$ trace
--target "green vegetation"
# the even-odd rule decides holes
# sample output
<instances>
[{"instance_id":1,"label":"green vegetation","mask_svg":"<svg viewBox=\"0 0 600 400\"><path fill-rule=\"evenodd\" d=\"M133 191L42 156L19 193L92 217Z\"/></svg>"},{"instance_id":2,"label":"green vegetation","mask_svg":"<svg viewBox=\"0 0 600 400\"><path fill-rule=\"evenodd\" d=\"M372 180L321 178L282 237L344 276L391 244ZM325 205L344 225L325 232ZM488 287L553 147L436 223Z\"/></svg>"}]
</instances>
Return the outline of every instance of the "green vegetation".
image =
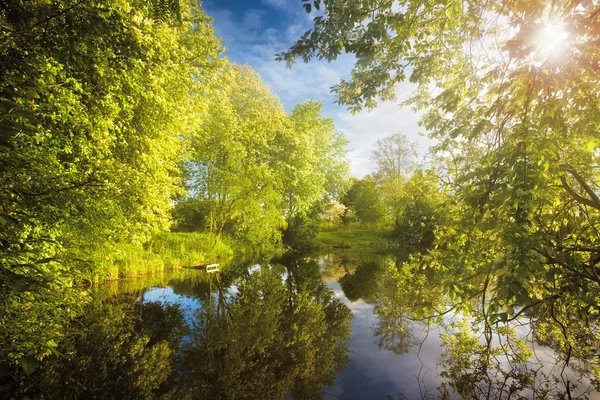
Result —
<instances>
[{"instance_id":1,"label":"green vegetation","mask_svg":"<svg viewBox=\"0 0 600 400\"><path fill-rule=\"evenodd\" d=\"M305 36L278 57L288 63L317 57L332 60L346 50L358 60L350 78L333 87L339 102L356 112L394 98L395 85L408 77L418 88L406 103L423 113L421 125L437 143L427 171L415 166L414 145L399 133L378 141L372 158L377 167L373 174L347 182L346 141L314 100L298 105L288 113L252 68L228 63L208 17L196 1L126 0L0 1L0 380L19 397L100 397L103 390L130 398L172 397L173 361L182 333L168 339L126 305L107 309L91 297L90 285L102 280L159 273L173 268L223 260L237 252L268 253L285 246L297 250L317 246L373 252L392 247L403 252L391 266L373 260L333 271L351 301L362 297L376 305L381 347L403 354L412 342L407 327L412 319L442 320L445 314L461 312L472 321L448 327L455 333L445 337L447 390L468 398L512 396L535 385L535 372L519 370L530 354L511 326L527 315L536 341L551 347L567 367L599 386L600 373L598 324L600 320L600 73L600 11L596 2L475 0L361 1L302 0L305 10L324 9ZM320 271L309 262L288 266L289 279L283 284L280 271L246 272L231 300L221 290L215 304L211 290L189 336L198 344L184 349L195 384L184 383L191 397L246 398L281 397L287 390L300 397L314 398L344 364L350 314L314 277ZM182 320L180 309L139 304L158 319ZM551 52L546 41L553 28L558 33L554 44L563 50ZM562 397L548 386L539 390L544 397ZM562 387L570 399L571 380L561 375ZM234 342L245 334L254 347ZM204 384L208 379L222 382L217 388ZM506 357L508 372L497 357Z\"/></svg>"},{"instance_id":2,"label":"green vegetation","mask_svg":"<svg viewBox=\"0 0 600 400\"><path fill-rule=\"evenodd\" d=\"M248 66L233 65L220 55L223 49L212 28L211 21L196 1L68 1L0 2L0 302L0 367L40 363L56 351L74 318L79 316L90 299L86 285L107 279L159 273L180 266L190 266L227 259L234 253L270 252L281 247L284 233L288 247L311 241L320 217L320 204L338 195L346 180L345 140L330 120L320 115L321 105L314 101L298 105L288 116L277 98Z\"/></svg>"},{"instance_id":3,"label":"green vegetation","mask_svg":"<svg viewBox=\"0 0 600 400\"><path fill-rule=\"evenodd\" d=\"M227 260L234 255L233 246L226 241L217 239L214 234L191 232L187 233L175 232L164 232L154 235L144 246L126 245L116 248L99 262L97 269L99 275L97 280L122 278L150 274L161 273L167 270L180 267L190 267Z\"/></svg>"},{"instance_id":4,"label":"green vegetation","mask_svg":"<svg viewBox=\"0 0 600 400\"><path fill-rule=\"evenodd\" d=\"M334 86L339 101L355 112L394 98L394 84L408 79L419 87L405 104L423 111L421 125L437 143L434 152L439 192L413 185L405 188L415 206L406 208L398 221L404 226L422 228L419 234L395 232L401 238L421 248L407 261L413 271L436 276L446 298L429 311L436 315L457 311L472 315L479 324L486 353L466 340L446 341L465 357L450 374L458 380L452 388L465 398L507 398L525 388L528 381L514 369L510 375L498 371L491 337L498 332L512 342L509 324L529 315L536 342L551 343L565 365L583 374L577 363L583 362L595 386L600 378L597 355L600 296L600 229L599 106L597 65L600 16L597 3L549 2L461 1L342 2L319 0L305 3L305 9L325 7L325 13L315 18L313 27L279 58L290 64L299 58L308 61L314 57L333 60L345 50L358 57L351 78ZM562 393L540 391L542 397L571 398L572 381L561 374ZM518 365L522 360L515 349L516 358L507 357ZM470 363L474 354L485 354L475 363Z\"/></svg>"},{"instance_id":5,"label":"green vegetation","mask_svg":"<svg viewBox=\"0 0 600 400\"><path fill-rule=\"evenodd\" d=\"M334 131L333 120L320 116L321 104L312 101L305 104L299 104L287 115L277 97L269 90L256 73L246 66L232 66L224 69L218 83L217 96L210 102L211 110L207 121L185 141L188 159L185 163L187 193L175 208L179 229L206 231L219 237L226 235L264 251L280 244L284 233L288 244L294 246L301 241L308 241L315 232L304 229L311 219L319 219L319 205L324 198L337 196L345 181L348 167L344 159L346 142L342 135Z\"/></svg>"},{"instance_id":6,"label":"green vegetation","mask_svg":"<svg viewBox=\"0 0 600 400\"><path fill-rule=\"evenodd\" d=\"M299 270L291 263L286 283L281 278L286 266L264 264L260 270L249 274L247 263L239 269L241 274L224 275L220 278L197 271L184 270L151 282L169 284L176 293L186 296L200 306L194 314L182 305L141 301L139 289L146 289L150 280L141 280L142 286L124 286L125 281L95 288L83 314L70 322L68 332L54 353L39 362L33 358L27 368L11 366L7 374L0 375L3 396L20 398L101 399L116 393L125 398L162 398L193 399L197 398L248 399L279 398L291 391L298 398L318 398L323 386L333 384L335 376L349 361L346 343L350 332L351 313L320 280L317 263L313 262ZM236 284L237 294L230 295L227 291L230 284ZM122 285L116 293L112 285Z\"/></svg>"},{"instance_id":7,"label":"green vegetation","mask_svg":"<svg viewBox=\"0 0 600 400\"><path fill-rule=\"evenodd\" d=\"M318 233L313 242L314 246L322 250L326 250L335 253L339 252L348 253L354 252L363 254L372 252L374 253L389 250L387 242L387 238L390 233L386 230L380 230L362 229L359 227L352 227L347 229L326 230L322 230Z\"/></svg>"},{"instance_id":8,"label":"green vegetation","mask_svg":"<svg viewBox=\"0 0 600 400\"><path fill-rule=\"evenodd\" d=\"M203 307L198 311L191 343L183 347L186 377L193 384L189 385L193 398L247 399L280 398L287 392L291 392L295 398L319 398L323 387L334 383L336 371L341 371L349 361L346 344L350 334L351 311L321 282L317 264L313 261L309 266L304 262L301 268L297 268L293 263L285 268L280 265L269 266L262 265L260 271L255 272L236 282L239 293L228 303L223 292L203 302ZM289 277L282 283L282 272L287 270Z\"/></svg>"}]
</instances>

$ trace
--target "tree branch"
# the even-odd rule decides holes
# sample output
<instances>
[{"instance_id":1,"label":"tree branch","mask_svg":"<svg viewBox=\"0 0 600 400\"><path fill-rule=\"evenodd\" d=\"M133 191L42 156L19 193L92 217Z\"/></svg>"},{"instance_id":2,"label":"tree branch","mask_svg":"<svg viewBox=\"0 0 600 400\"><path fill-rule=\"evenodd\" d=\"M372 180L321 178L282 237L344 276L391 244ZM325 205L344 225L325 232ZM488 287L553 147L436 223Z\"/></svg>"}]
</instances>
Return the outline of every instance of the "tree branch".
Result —
<instances>
[{"instance_id":1,"label":"tree branch","mask_svg":"<svg viewBox=\"0 0 600 400\"><path fill-rule=\"evenodd\" d=\"M567 183L566 179L563 175L560 179L563 187L571 197L572 197L577 201L583 204L596 209L600 211L600 202L597 203L580 195Z\"/></svg>"}]
</instances>

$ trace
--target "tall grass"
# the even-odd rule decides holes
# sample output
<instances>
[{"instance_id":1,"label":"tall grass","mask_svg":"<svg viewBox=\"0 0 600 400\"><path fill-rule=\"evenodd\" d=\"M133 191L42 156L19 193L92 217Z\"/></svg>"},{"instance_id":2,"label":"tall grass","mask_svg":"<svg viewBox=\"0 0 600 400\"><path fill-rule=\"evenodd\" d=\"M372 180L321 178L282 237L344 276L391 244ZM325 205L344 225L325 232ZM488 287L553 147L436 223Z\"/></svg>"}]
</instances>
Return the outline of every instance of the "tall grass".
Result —
<instances>
[{"instance_id":1,"label":"tall grass","mask_svg":"<svg viewBox=\"0 0 600 400\"><path fill-rule=\"evenodd\" d=\"M173 268L183 266L194 266L217 261L229 258L233 255L232 245L227 240L222 238L217 240L216 236L209 233L179 232L164 232L154 236L147 246L149 251L160 256L164 263L166 268Z\"/></svg>"},{"instance_id":2,"label":"tall grass","mask_svg":"<svg viewBox=\"0 0 600 400\"><path fill-rule=\"evenodd\" d=\"M178 232L163 232L155 235L144 247L131 244L118 245L98 261L101 273L95 280L114 279L159 273L183 266L194 266L221 261L230 258L233 254L232 247L225 238L217 240L215 236L208 233Z\"/></svg>"}]
</instances>

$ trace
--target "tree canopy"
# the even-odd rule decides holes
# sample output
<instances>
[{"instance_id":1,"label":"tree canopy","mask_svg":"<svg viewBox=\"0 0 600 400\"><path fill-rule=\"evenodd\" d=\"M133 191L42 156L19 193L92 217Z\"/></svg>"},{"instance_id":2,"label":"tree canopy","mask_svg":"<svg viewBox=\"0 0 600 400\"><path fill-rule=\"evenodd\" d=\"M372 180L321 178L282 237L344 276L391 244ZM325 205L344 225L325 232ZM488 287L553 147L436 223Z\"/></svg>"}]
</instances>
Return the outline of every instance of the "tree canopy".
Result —
<instances>
[{"instance_id":1,"label":"tree canopy","mask_svg":"<svg viewBox=\"0 0 600 400\"><path fill-rule=\"evenodd\" d=\"M321 116L321 104L314 101L299 104L287 115L278 99L250 67L232 65L223 69L216 83L215 94L210 98L207 121L197 127L187 140L186 168L189 194L178 209L196 209L198 225L188 228L218 233L228 233L257 247L267 246L280 242L282 230L299 229L299 221L305 220L317 204L338 194L345 183L348 170L345 154L346 139L336 131L331 119ZM194 214L187 213L187 218L194 218Z\"/></svg>"},{"instance_id":2,"label":"tree canopy","mask_svg":"<svg viewBox=\"0 0 600 400\"><path fill-rule=\"evenodd\" d=\"M211 21L195 2L180 3L178 19L165 10L159 12L147 1L113 1L15 2L1 2L0 23L0 108L0 181L0 331L2 360L49 354L64 331L64 318L72 318L86 291L72 289L74 284L92 280L103 274L97 264L103 253L112 251L117 243L143 244L154 230L168 227L172 196L179 190L178 160L181 154L180 135L201 123L203 114L198 112L205 100L204 85L220 65L221 43L214 35Z\"/></svg>"},{"instance_id":3,"label":"tree canopy","mask_svg":"<svg viewBox=\"0 0 600 400\"><path fill-rule=\"evenodd\" d=\"M452 195L445 221L437 230L435 247L418 262L429 268L447 271L447 289L459 309L469 310L477 306L487 324L515 319L526 310L537 309L539 318L536 327L542 338L559 337L567 364L572 356L590 360L595 357L587 346L578 345L583 334L590 343L598 343L598 336L589 330L596 325L600 294L599 266L600 260L598 155L600 150L598 72L600 28L600 8L596 2L413 1L371 1L356 2L316 1L325 11L314 19L314 27L278 58L292 64L298 58L308 61L314 57L333 60L344 50L357 56L351 78L334 86L339 102L357 111L395 97L395 84L409 78L419 89L404 103L425 112L420 124L439 144L435 147L437 171ZM482 299L475 305L467 299ZM566 321L583 321L575 325Z\"/></svg>"}]
</instances>

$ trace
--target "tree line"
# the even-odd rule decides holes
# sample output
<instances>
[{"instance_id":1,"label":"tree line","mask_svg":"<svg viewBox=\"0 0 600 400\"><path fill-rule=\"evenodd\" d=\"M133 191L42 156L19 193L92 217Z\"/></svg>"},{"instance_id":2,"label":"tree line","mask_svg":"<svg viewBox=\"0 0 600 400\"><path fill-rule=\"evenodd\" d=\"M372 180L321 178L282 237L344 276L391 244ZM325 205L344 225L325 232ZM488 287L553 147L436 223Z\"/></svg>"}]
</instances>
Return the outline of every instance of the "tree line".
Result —
<instances>
[{"instance_id":1,"label":"tree line","mask_svg":"<svg viewBox=\"0 0 600 400\"><path fill-rule=\"evenodd\" d=\"M159 246L149 240L172 227L204 232L212 248L219 248L223 234L265 250L279 245L285 232L301 231L321 202L337 193L347 173L344 137L336 131L331 120L321 115L321 105L314 101L298 105L287 115L278 99L250 67L232 64L223 56L224 46L214 33L212 22L196 1L73 1L0 2L0 285L0 364L29 366L55 351L69 324L90 297L84 285L108 277L107 261L114 254L130 253L137 258L147 257L143 252Z\"/></svg>"}]
</instances>

